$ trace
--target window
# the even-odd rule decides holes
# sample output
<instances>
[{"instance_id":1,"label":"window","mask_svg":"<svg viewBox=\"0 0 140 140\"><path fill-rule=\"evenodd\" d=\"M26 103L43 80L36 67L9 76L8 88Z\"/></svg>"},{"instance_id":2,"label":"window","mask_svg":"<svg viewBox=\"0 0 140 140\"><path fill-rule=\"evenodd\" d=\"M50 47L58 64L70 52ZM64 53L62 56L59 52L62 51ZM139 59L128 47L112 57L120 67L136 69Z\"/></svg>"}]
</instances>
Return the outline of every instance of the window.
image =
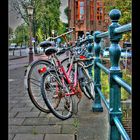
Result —
<instances>
[{"instance_id":1,"label":"window","mask_svg":"<svg viewBox=\"0 0 140 140\"><path fill-rule=\"evenodd\" d=\"M83 0L79 0L78 3L78 20L84 20L85 12L85 5L83 4L85 4Z\"/></svg>"},{"instance_id":2,"label":"window","mask_svg":"<svg viewBox=\"0 0 140 140\"><path fill-rule=\"evenodd\" d=\"M103 2L101 1L97 1L97 10L96 8L97 11L96 20L99 21L100 24L102 20L103 22L104 18L104 9Z\"/></svg>"},{"instance_id":3,"label":"window","mask_svg":"<svg viewBox=\"0 0 140 140\"><path fill-rule=\"evenodd\" d=\"M84 2L80 2L80 20L83 20L84 18Z\"/></svg>"}]
</instances>

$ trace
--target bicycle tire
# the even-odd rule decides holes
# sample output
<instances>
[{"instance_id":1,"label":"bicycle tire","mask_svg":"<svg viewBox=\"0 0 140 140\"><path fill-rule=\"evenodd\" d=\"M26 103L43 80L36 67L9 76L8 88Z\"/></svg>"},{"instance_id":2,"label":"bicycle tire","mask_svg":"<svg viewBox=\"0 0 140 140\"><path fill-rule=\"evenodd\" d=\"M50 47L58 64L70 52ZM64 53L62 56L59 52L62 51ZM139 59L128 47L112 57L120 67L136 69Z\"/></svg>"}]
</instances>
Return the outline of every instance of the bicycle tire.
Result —
<instances>
[{"instance_id":1,"label":"bicycle tire","mask_svg":"<svg viewBox=\"0 0 140 140\"><path fill-rule=\"evenodd\" d=\"M51 112L50 111L46 106L43 99L42 98L41 94L40 85L42 75L38 73L38 69L43 68L44 66L48 68L49 66L49 69L52 65L53 66L51 62L46 60L35 60L37 61L33 61L27 68L25 74L24 81L25 87L30 98L32 102L35 106L37 108L41 111L47 113Z\"/></svg>"},{"instance_id":2,"label":"bicycle tire","mask_svg":"<svg viewBox=\"0 0 140 140\"><path fill-rule=\"evenodd\" d=\"M91 97L89 93L87 92L86 87L87 86L83 86L83 82L84 80L83 79L84 77L85 79L84 75L85 76L83 72L84 71L80 72L78 70L78 77L80 77L79 80L79 85L81 89L85 96L89 99L91 99ZM80 75L82 74L82 78L83 77L82 79L81 77ZM79 67L78 69L80 69Z\"/></svg>"},{"instance_id":3,"label":"bicycle tire","mask_svg":"<svg viewBox=\"0 0 140 140\"><path fill-rule=\"evenodd\" d=\"M90 75L89 75L87 70L83 67L80 68L82 68L81 71L82 69L83 79L80 80L80 87L81 89L88 98L94 100L95 96L94 87L93 81L91 76L90 78Z\"/></svg>"},{"instance_id":4,"label":"bicycle tire","mask_svg":"<svg viewBox=\"0 0 140 140\"><path fill-rule=\"evenodd\" d=\"M72 96L69 96L65 97L65 89L66 87L68 90L67 85L65 81L65 88L64 88L60 82L56 73L56 71L52 70L51 71L44 73L42 78L41 81L41 93L44 100L46 104L50 110L53 115L62 120L65 120L69 118L73 115L73 101L71 97ZM69 101L69 105L68 103Z\"/></svg>"}]
</instances>

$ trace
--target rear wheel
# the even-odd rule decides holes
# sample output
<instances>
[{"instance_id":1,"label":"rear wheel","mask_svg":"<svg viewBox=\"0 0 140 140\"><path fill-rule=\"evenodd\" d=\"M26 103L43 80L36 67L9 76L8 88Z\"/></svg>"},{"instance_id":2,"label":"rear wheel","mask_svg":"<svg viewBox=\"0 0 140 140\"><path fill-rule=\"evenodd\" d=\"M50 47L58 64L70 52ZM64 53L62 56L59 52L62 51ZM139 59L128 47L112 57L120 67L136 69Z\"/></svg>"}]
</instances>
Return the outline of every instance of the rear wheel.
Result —
<instances>
[{"instance_id":1,"label":"rear wheel","mask_svg":"<svg viewBox=\"0 0 140 140\"><path fill-rule=\"evenodd\" d=\"M94 86L92 78L88 73L88 71L83 67L78 66L82 69L81 70L82 78L81 76L79 83L80 81L80 87L82 91L83 91L87 98L88 97L90 99L94 100L95 96L94 90Z\"/></svg>"},{"instance_id":2,"label":"rear wheel","mask_svg":"<svg viewBox=\"0 0 140 140\"><path fill-rule=\"evenodd\" d=\"M73 103L72 99L70 95L66 96L67 93L69 93L69 90L67 85L64 80L63 83L58 76L58 74L54 71L49 71L51 72L46 72L43 76L41 82L41 93L46 104L52 113L58 118L62 120L65 120L71 117L72 115L73 107Z\"/></svg>"},{"instance_id":3,"label":"rear wheel","mask_svg":"<svg viewBox=\"0 0 140 140\"><path fill-rule=\"evenodd\" d=\"M43 112L48 113L50 112L48 108L47 108L43 99L41 95L41 78L44 72L45 74L46 70L47 70L53 66L52 63L46 60L38 60L33 62L28 66L28 67L25 74L25 78L24 80L26 88L28 92L30 98L32 102L39 110Z\"/></svg>"}]
</instances>

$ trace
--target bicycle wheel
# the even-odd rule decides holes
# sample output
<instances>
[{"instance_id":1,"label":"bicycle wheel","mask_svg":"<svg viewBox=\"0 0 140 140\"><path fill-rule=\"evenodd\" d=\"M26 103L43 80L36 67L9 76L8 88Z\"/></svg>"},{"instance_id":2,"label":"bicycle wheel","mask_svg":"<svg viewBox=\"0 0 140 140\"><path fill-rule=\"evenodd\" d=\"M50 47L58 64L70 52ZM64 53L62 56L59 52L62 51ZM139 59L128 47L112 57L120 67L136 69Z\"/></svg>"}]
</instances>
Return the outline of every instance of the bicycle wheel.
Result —
<instances>
[{"instance_id":1,"label":"bicycle wheel","mask_svg":"<svg viewBox=\"0 0 140 140\"><path fill-rule=\"evenodd\" d=\"M47 113L49 113L50 112L46 105L45 104L45 103L42 97L40 87L41 87L40 83L41 85L41 78L43 73L46 72L47 69L52 67L53 66L52 63L46 60L37 60L33 62L27 67L25 74L25 78L24 80L25 88L26 88L30 98L32 102L35 106L36 107L41 111Z\"/></svg>"},{"instance_id":2,"label":"bicycle wheel","mask_svg":"<svg viewBox=\"0 0 140 140\"><path fill-rule=\"evenodd\" d=\"M83 67L83 65L84 67L83 62L81 66L79 62L78 65L79 63L79 67L81 70L82 77L81 75L79 81L81 90L83 91L87 98L88 97L90 99L94 100L95 96L94 90L94 86L93 82L92 77L89 76L88 71Z\"/></svg>"},{"instance_id":3,"label":"bicycle wheel","mask_svg":"<svg viewBox=\"0 0 140 140\"><path fill-rule=\"evenodd\" d=\"M41 82L41 93L44 100L46 104L50 110L53 114L54 115L58 118L62 120L65 120L71 117L72 116L73 108L73 102L71 96L66 96L66 93L69 93L69 90L67 84L65 82L61 82L56 72L54 71L49 71L51 72L46 72L43 76Z\"/></svg>"}]
</instances>

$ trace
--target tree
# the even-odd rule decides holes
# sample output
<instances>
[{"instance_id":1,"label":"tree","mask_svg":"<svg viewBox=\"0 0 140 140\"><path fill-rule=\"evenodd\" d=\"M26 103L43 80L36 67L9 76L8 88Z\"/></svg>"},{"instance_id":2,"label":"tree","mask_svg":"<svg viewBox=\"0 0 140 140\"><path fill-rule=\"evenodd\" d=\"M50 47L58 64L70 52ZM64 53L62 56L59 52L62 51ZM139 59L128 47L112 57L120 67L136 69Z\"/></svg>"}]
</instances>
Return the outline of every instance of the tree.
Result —
<instances>
[{"instance_id":1,"label":"tree","mask_svg":"<svg viewBox=\"0 0 140 140\"><path fill-rule=\"evenodd\" d=\"M10 27L9 26L8 35L12 35L13 33L13 29Z\"/></svg>"},{"instance_id":2,"label":"tree","mask_svg":"<svg viewBox=\"0 0 140 140\"><path fill-rule=\"evenodd\" d=\"M132 16L132 0L112 0L114 1L110 0L104 0L105 6L105 10L108 14L110 11L110 10L115 9L119 9L121 12L121 17L119 21L120 24L123 25L131 22ZM131 36L131 33L129 32L124 34L122 39L123 41L127 41L130 40Z\"/></svg>"},{"instance_id":3,"label":"tree","mask_svg":"<svg viewBox=\"0 0 140 140\"><path fill-rule=\"evenodd\" d=\"M9 43L8 41L9 45L10 45L12 38L13 33L13 29L10 27L9 26L8 33Z\"/></svg>"},{"instance_id":4,"label":"tree","mask_svg":"<svg viewBox=\"0 0 140 140\"><path fill-rule=\"evenodd\" d=\"M115 9L119 9L120 10L122 15L121 16L120 21L119 19L119 23L123 25L123 24L127 24L127 23L131 22L132 16L132 0L112 0L114 1L110 0L104 0L105 5L105 9L108 14L110 11L110 10Z\"/></svg>"},{"instance_id":5,"label":"tree","mask_svg":"<svg viewBox=\"0 0 140 140\"><path fill-rule=\"evenodd\" d=\"M60 0L26 0L11 0L13 6L12 6L13 8L21 17L27 24L27 25L29 24L28 21L27 7L30 3L34 8L33 17L33 30L33 35L34 37L38 34L42 33L44 35L39 35L40 37L38 38L45 36L43 37L47 38L47 36L52 36L51 31L52 33L52 30L58 31L57 30L61 29L60 26L61 26L61 22L59 16L60 18Z\"/></svg>"},{"instance_id":6,"label":"tree","mask_svg":"<svg viewBox=\"0 0 140 140\"><path fill-rule=\"evenodd\" d=\"M60 0L24 0L11 0L13 5L14 10L22 17L27 24L28 25L29 25L28 20L27 7L30 3L34 8L34 9L32 21L32 25L33 37L37 37L38 40L37 41L38 43L42 41L51 36L52 36L52 30L55 30L55 35L64 33L65 31L66 33L66 27L67 25L61 21L60 20L60 7L61 3ZM20 37L16 40L20 41L21 40ZM20 36L20 34L17 34L17 36Z\"/></svg>"},{"instance_id":7,"label":"tree","mask_svg":"<svg viewBox=\"0 0 140 140\"><path fill-rule=\"evenodd\" d=\"M10 27L9 26L8 33L8 40L9 38L8 45L9 45L13 42L14 36L14 32L12 28Z\"/></svg>"},{"instance_id":8,"label":"tree","mask_svg":"<svg viewBox=\"0 0 140 140\"><path fill-rule=\"evenodd\" d=\"M67 6L64 10L64 12L68 19L68 13L69 15L68 11L69 13L69 8Z\"/></svg>"},{"instance_id":9,"label":"tree","mask_svg":"<svg viewBox=\"0 0 140 140\"><path fill-rule=\"evenodd\" d=\"M14 42L18 44L19 45L23 45L24 43L24 45L28 42L29 38L28 26L24 24L21 25L16 28L14 34L15 32L15 38Z\"/></svg>"}]
</instances>

